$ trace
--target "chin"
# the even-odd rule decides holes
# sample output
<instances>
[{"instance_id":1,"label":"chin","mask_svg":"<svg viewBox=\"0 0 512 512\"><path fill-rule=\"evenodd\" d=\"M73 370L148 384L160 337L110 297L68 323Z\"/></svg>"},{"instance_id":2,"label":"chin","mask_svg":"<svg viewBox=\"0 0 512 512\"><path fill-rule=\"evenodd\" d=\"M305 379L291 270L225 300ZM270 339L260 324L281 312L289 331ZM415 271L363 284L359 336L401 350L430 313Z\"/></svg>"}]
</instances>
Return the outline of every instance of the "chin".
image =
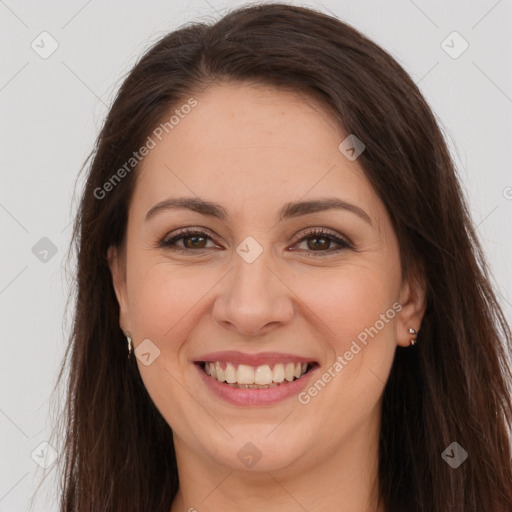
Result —
<instances>
[{"instance_id":1,"label":"chin","mask_svg":"<svg viewBox=\"0 0 512 512\"><path fill-rule=\"evenodd\" d=\"M247 470L261 472L277 471L293 465L299 459L304 460L304 454L313 449L312 442L308 443L303 434L299 438L287 430L286 426L277 424L272 426L266 425L264 429L259 425L250 426L246 425L228 429L233 437L227 435L221 440L210 442L205 450L216 462L233 470Z\"/></svg>"}]
</instances>

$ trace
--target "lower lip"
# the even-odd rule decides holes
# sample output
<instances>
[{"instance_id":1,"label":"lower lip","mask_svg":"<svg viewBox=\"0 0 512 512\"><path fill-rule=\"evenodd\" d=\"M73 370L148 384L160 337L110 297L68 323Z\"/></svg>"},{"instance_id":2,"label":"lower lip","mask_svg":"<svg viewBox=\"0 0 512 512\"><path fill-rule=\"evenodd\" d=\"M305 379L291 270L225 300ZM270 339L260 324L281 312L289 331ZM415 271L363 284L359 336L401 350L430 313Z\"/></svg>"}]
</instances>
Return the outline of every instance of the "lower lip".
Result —
<instances>
[{"instance_id":1,"label":"lower lip","mask_svg":"<svg viewBox=\"0 0 512 512\"><path fill-rule=\"evenodd\" d=\"M207 375L197 363L196 366L204 382L213 393L220 398L235 405L244 406L267 405L274 404L298 394L306 385L310 379L310 375L316 373L317 365L300 378L272 388L260 389L243 389L232 387L213 378Z\"/></svg>"}]
</instances>

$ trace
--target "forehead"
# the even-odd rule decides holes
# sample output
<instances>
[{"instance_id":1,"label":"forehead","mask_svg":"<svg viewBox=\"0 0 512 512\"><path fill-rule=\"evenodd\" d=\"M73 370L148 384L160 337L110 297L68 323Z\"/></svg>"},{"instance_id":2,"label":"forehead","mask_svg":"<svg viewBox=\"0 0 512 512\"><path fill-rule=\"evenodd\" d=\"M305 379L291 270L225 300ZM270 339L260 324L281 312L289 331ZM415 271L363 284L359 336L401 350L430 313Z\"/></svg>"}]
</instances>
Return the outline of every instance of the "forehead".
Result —
<instances>
[{"instance_id":1,"label":"forehead","mask_svg":"<svg viewBox=\"0 0 512 512\"><path fill-rule=\"evenodd\" d=\"M212 86L202 93L194 96L198 104L186 114L182 114L177 124L163 132L161 140L155 139L156 145L143 160L139 173L134 198L135 207L150 208L153 204L173 196L196 196L221 203L229 201L226 206L233 214L252 211L276 211L282 204L305 196L309 199L334 195L357 202L363 207L369 207L376 197L358 162L348 160L337 147L347 135L323 105L312 98L301 93L247 84L229 83Z\"/></svg>"}]
</instances>

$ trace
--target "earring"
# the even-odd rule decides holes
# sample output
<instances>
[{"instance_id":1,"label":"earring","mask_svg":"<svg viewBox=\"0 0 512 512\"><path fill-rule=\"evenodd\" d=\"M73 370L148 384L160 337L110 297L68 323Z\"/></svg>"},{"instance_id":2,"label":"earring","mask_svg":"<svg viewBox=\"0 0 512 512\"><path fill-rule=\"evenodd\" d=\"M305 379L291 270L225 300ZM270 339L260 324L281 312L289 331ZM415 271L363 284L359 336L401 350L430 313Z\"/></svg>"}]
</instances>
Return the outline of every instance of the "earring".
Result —
<instances>
[{"instance_id":1,"label":"earring","mask_svg":"<svg viewBox=\"0 0 512 512\"><path fill-rule=\"evenodd\" d=\"M128 352L128 359L130 359L130 357L133 351L133 347L132 338L128 335L126 335L127 340Z\"/></svg>"},{"instance_id":2,"label":"earring","mask_svg":"<svg viewBox=\"0 0 512 512\"><path fill-rule=\"evenodd\" d=\"M408 331L410 334L415 335L419 332L412 328L409 328ZM414 346L416 343L416 337L412 338L411 337L410 342L411 346Z\"/></svg>"}]
</instances>

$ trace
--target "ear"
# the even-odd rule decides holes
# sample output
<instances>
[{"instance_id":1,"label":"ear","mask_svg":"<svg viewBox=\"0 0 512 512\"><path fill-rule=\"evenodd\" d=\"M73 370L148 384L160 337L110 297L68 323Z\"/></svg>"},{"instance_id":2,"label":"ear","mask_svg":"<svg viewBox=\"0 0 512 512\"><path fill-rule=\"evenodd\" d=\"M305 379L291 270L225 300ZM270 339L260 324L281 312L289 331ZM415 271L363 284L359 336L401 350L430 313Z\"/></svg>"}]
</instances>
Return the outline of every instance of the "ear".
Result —
<instances>
[{"instance_id":1,"label":"ear","mask_svg":"<svg viewBox=\"0 0 512 512\"><path fill-rule=\"evenodd\" d=\"M408 329L413 327L417 332L421 330L421 325L426 308L427 299L426 296L427 292L426 281L423 269L416 267L404 281L402 285L399 298L399 303L403 306L397 316L396 332L397 344L404 347L410 346L411 339L417 337L417 334L411 334Z\"/></svg>"},{"instance_id":2,"label":"ear","mask_svg":"<svg viewBox=\"0 0 512 512\"><path fill-rule=\"evenodd\" d=\"M129 311L127 295L126 278L126 261L125 252L123 249L116 246L112 246L108 248L107 254L107 258L113 281L113 285L119 306L120 311L119 324L122 330L126 333L131 333L131 327L129 319Z\"/></svg>"}]
</instances>

